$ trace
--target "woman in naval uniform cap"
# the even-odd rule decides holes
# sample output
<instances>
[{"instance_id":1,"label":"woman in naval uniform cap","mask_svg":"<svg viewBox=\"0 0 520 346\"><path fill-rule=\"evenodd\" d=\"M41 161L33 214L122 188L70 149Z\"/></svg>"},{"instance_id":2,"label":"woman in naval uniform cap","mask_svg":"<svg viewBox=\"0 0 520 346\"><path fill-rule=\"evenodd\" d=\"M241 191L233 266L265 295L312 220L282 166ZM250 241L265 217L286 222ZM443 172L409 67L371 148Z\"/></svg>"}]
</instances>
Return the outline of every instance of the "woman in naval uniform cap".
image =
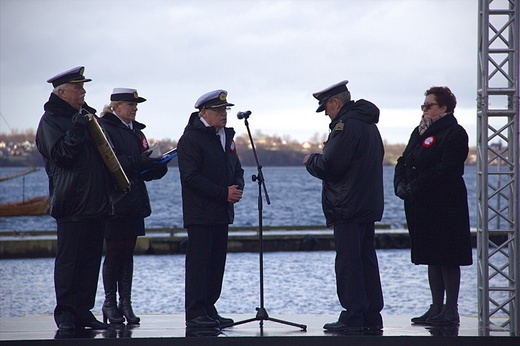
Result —
<instances>
[{"instance_id":1,"label":"woman in naval uniform cap","mask_svg":"<svg viewBox=\"0 0 520 346\"><path fill-rule=\"evenodd\" d=\"M166 163L162 163L157 159L150 158L149 145L143 130L146 126L140 122L136 121L137 105L147 100L139 95L136 89L126 88L114 88L110 97L111 103L103 108L101 122L110 139L119 160L128 178L131 182L131 187L128 192L122 193L115 189L111 193L111 214L107 221L104 234L106 242L106 254L102 271L105 294L105 301L102 309L104 321L108 320L112 323L122 323L126 320L128 324L136 324L140 322L140 318L135 315L131 303L131 293L133 277L133 253L138 236L145 236L145 224L144 219L151 214L151 206L145 182L162 178L167 172ZM119 292L119 307L116 303L117 291Z\"/></svg>"}]
</instances>

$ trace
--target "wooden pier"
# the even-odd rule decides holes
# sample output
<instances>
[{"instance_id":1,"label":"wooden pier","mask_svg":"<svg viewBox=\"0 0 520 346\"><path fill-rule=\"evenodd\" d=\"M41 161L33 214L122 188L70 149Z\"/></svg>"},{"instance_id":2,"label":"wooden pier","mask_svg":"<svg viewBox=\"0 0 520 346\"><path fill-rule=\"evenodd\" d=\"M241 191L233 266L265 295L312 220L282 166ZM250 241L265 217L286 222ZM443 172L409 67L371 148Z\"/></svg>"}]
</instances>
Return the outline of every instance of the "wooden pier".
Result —
<instances>
[{"instance_id":1,"label":"wooden pier","mask_svg":"<svg viewBox=\"0 0 520 346\"><path fill-rule=\"evenodd\" d=\"M302 226L300 227L265 227L262 232L264 252L285 251L322 251L334 249L333 229L317 226ZM0 259L17 258L34 258L55 257L57 245L56 231L14 232L2 232L0 238ZM180 254L185 253L188 240L186 230L181 228L174 229L148 229L146 235L138 238L134 254L141 255ZM258 252L260 244L258 230L254 228L230 228L228 246L228 252ZM375 240L375 249L400 249L409 248L409 236L407 230L399 229L382 228L376 229ZM473 246L476 247L476 233L472 231L472 238ZM494 241L501 242L498 238Z\"/></svg>"}]
</instances>

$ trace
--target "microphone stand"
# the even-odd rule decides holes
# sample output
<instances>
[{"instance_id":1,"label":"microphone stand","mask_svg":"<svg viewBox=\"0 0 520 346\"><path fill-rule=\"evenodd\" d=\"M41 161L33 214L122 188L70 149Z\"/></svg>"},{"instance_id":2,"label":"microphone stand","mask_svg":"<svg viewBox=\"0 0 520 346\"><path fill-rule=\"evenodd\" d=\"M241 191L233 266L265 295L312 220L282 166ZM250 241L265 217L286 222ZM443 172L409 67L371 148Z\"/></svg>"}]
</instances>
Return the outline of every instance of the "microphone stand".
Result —
<instances>
[{"instance_id":1,"label":"microphone stand","mask_svg":"<svg viewBox=\"0 0 520 346\"><path fill-rule=\"evenodd\" d=\"M304 325L282 320L270 317L267 312L264 306L264 287L263 264L263 226L262 222L263 218L262 213L263 209L262 196L262 187L265 194L267 204L270 204L270 200L267 191L262 171L262 167L259 163L255 147L249 126L248 120L247 119L252 112L248 111L246 112L238 112L238 118L240 119L244 118L245 123L251 144L257 167L257 174L252 176L252 181L256 181L258 184L258 201L259 223L258 231L259 237L259 243L260 247L259 252L260 293L260 307L256 308L257 313L255 317L230 324L220 328L225 328L255 321L259 321L260 328L263 332L263 327L264 321L271 321L296 327L300 328L305 332L308 326Z\"/></svg>"}]
</instances>

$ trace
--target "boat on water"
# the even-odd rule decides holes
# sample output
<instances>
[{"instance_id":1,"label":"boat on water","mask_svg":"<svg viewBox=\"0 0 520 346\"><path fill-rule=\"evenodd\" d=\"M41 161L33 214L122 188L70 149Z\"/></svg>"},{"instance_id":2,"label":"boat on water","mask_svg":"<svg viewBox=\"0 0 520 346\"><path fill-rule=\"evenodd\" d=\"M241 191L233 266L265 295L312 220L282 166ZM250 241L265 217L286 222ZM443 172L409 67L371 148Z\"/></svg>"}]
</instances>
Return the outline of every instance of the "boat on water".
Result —
<instances>
[{"instance_id":1,"label":"boat on water","mask_svg":"<svg viewBox=\"0 0 520 346\"><path fill-rule=\"evenodd\" d=\"M23 178L23 193L24 197L22 201L17 201L0 204L0 217L15 216L26 216L45 215L49 213L49 203L50 199L49 196L39 196L25 200L25 175L29 174L38 170L37 168L30 168L30 169L5 177L1 177L0 181L10 180L22 176Z\"/></svg>"},{"instance_id":2,"label":"boat on water","mask_svg":"<svg viewBox=\"0 0 520 346\"><path fill-rule=\"evenodd\" d=\"M24 176L28 174L39 170L35 166L24 171L18 172L4 177L0 177L0 182L16 178L17 177Z\"/></svg>"},{"instance_id":3,"label":"boat on water","mask_svg":"<svg viewBox=\"0 0 520 346\"><path fill-rule=\"evenodd\" d=\"M39 215L45 215L49 213L49 196L39 196L37 197L22 201L5 203L0 205L0 217L13 216L21 216L28 215L32 216Z\"/></svg>"}]
</instances>

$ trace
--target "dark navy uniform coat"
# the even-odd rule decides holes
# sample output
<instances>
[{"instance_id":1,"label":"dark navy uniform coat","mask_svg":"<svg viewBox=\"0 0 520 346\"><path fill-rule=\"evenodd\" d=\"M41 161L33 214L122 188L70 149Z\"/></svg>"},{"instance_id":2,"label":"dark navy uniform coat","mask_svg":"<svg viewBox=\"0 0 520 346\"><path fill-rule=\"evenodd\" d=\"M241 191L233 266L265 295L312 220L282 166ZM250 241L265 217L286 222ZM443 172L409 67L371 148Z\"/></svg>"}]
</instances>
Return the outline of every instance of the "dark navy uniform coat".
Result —
<instances>
[{"instance_id":1,"label":"dark navy uniform coat","mask_svg":"<svg viewBox=\"0 0 520 346\"><path fill-rule=\"evenodd\" d=\"M233 139L235 132L232 128L225 128L226 136L225 151L220 144L220 139L216 136L215 127L206 127L199 118L198 112L193 112L183 134L178 143L178 159L182 190L184 228L193 225L232 224L234 220L234 204L227 202L228 186L237 185L243 190L244 185L243 170L237 154Z\"/></svg>"},{"instance_id":2,"label":"dark navy uniform coat","mask_svg":"<svg viewBox=\"0 0 520 346\"><path fill-rule=\"evenodd\" d=\"M51 216L57 220L66 221L79 221L91 218L98 218L107 215L108 209L109 174L102 159L86 129L73 127L72 117L79 111L52 93L49 100L44 106L45 112L41 119L37 130L36 145L44 160L46 172L49 178L50 206ZM93 114L96 113L94 109L85 104L82 108Z\"/></svg>"},{"instance_id":3,"label":"dark navy uniform coat","mask_svg":"<svg viewBox=\"0 0 520 346\"><path fill-rule=\"evenodd\" d=\"M124 171L131 183L131 187L128 192L122 193L114 188L111 190L110 199L110 217L107 221L105 233L105 237L131 237L144 235L145 231L144 218L151 214L151 207L148 192L144 182L162 178L167 172L167 166L165 165L160 169L150 169L141 175L142 169L139 160L140 155L149 148L148 142L143 132L145 125L133 120L133 129L128 128L117 116L111 113L106 113L101 119L101 123L113 146L116 155Z\"/></svg>"}]
</instances>

